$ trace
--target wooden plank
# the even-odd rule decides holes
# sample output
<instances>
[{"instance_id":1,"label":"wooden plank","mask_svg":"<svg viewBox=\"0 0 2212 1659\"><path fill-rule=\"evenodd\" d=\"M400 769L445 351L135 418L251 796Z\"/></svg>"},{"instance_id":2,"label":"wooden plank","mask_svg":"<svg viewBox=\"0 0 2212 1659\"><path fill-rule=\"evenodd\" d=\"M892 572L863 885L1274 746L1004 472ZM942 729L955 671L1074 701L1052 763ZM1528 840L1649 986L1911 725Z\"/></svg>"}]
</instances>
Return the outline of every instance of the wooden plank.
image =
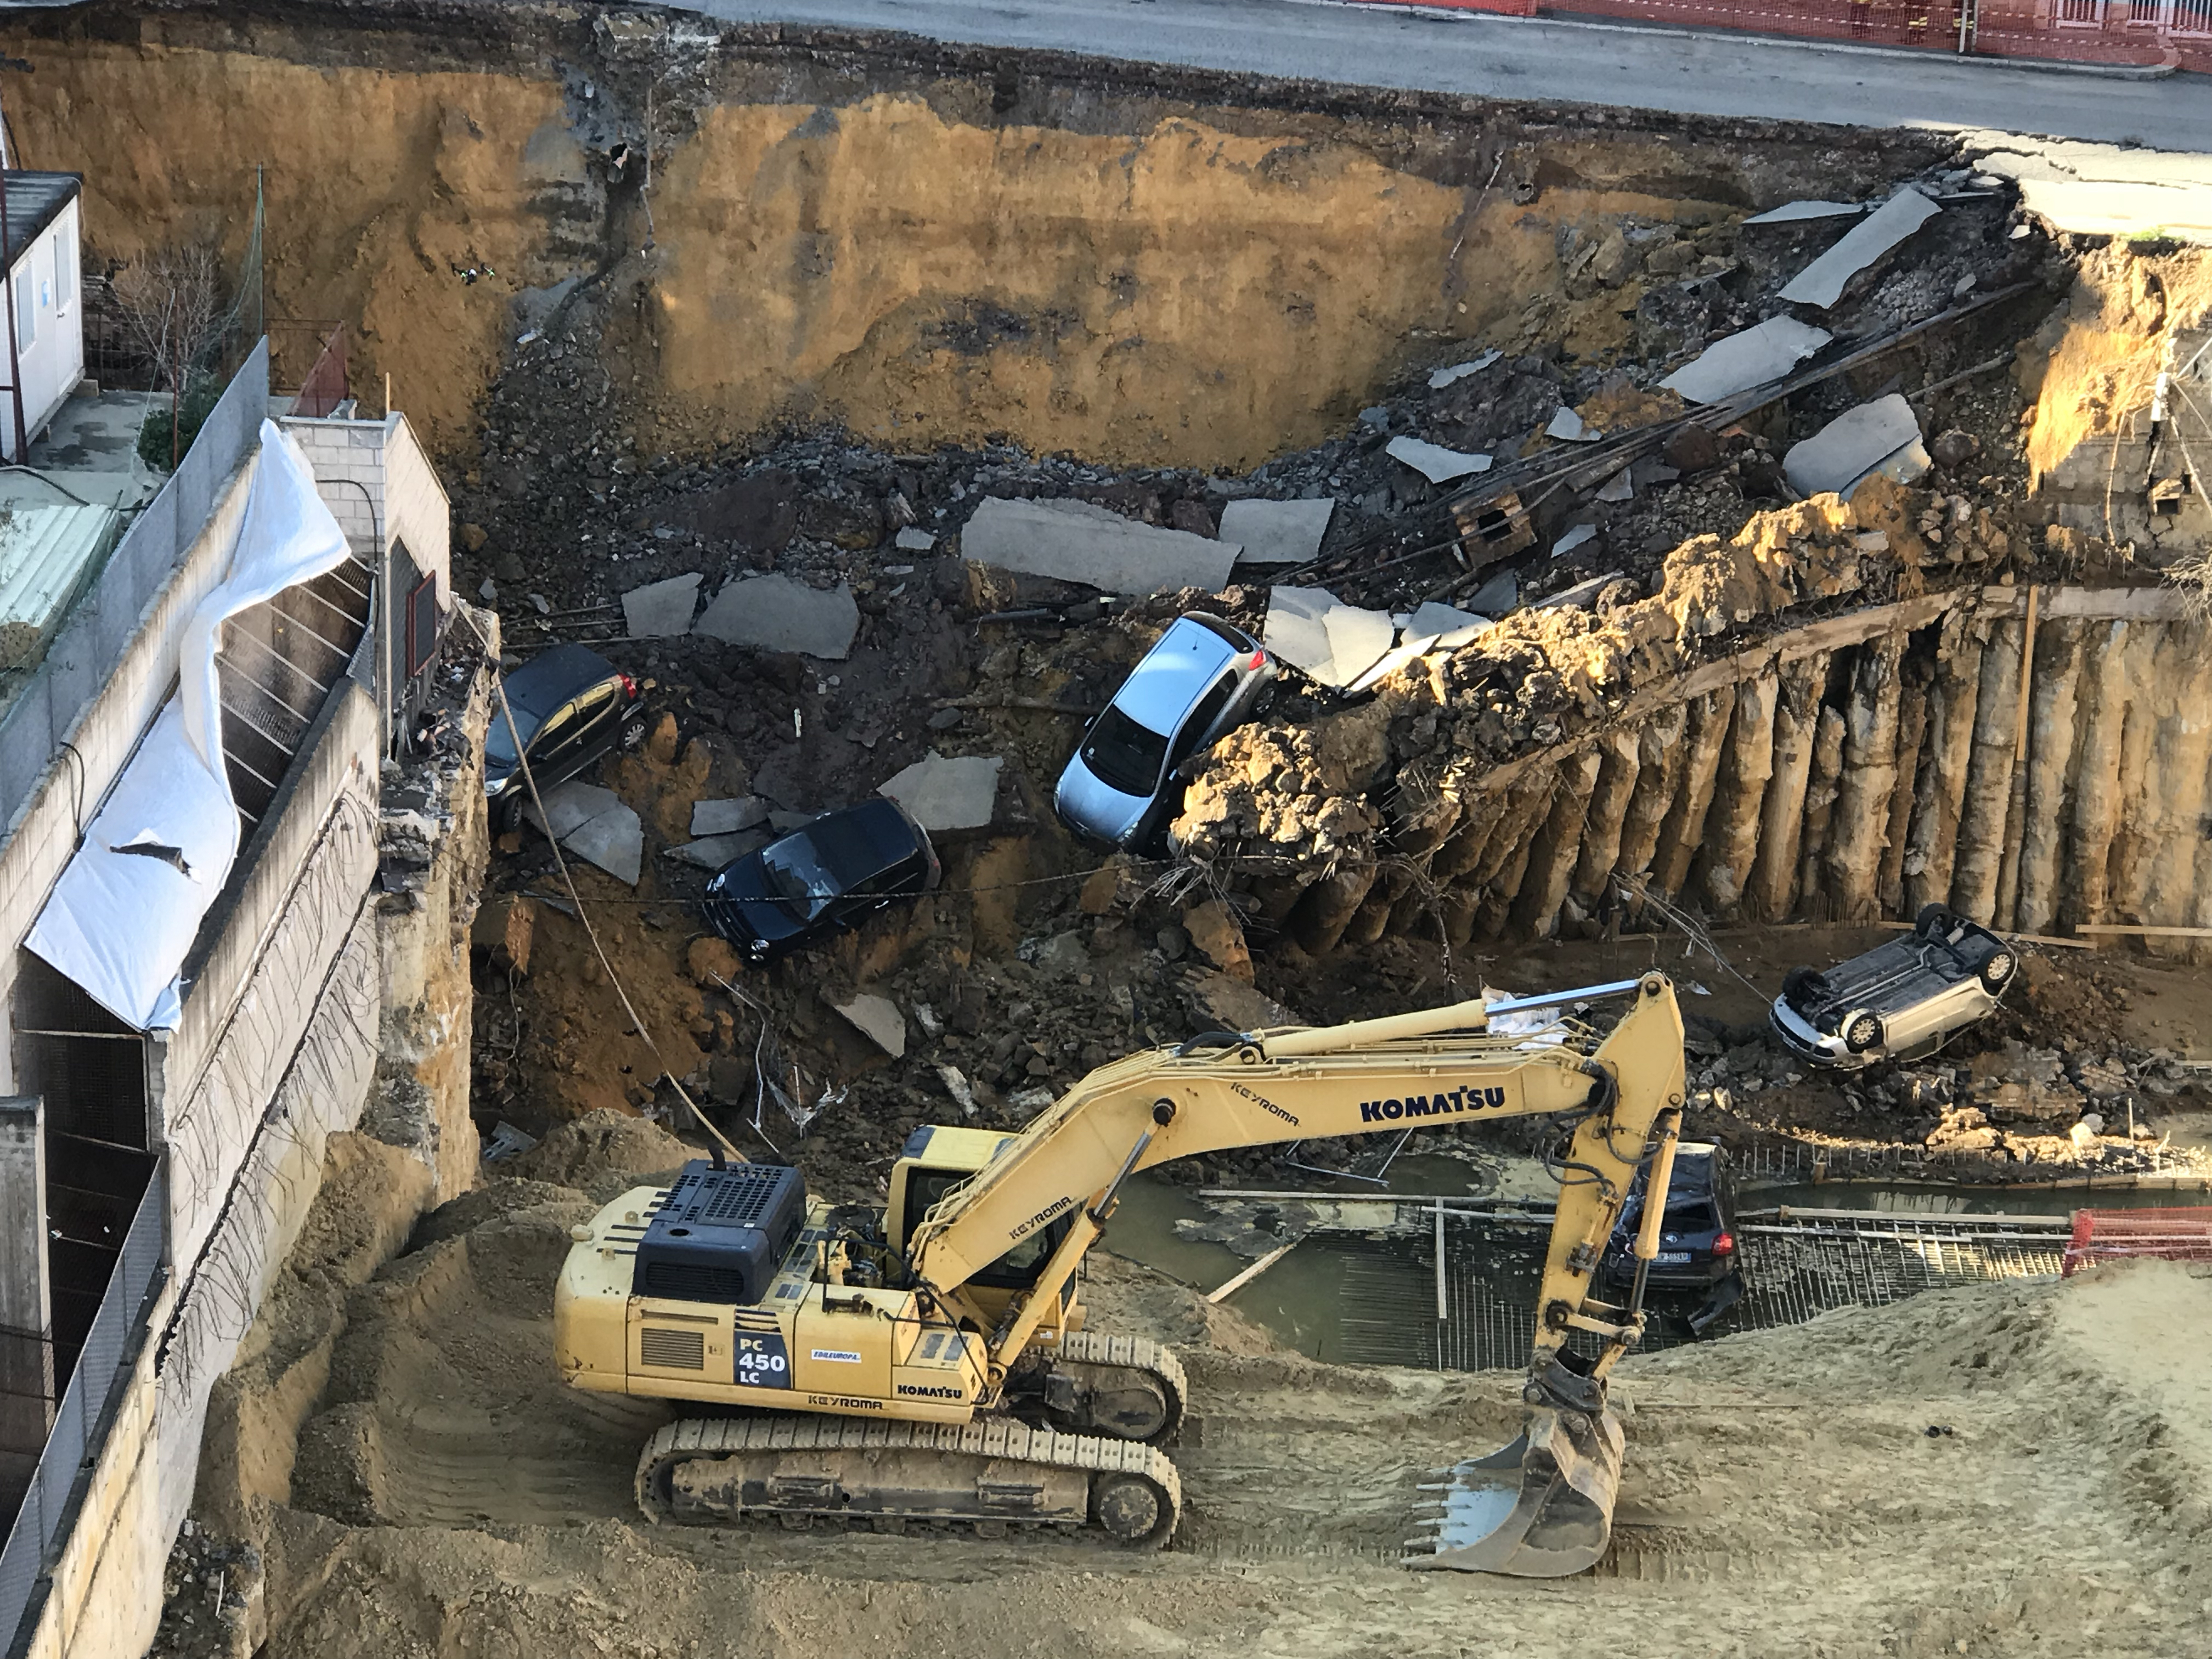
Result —
<instances>
[{"instance_id":1,"label":"wooden plank","mask_svg":"<svg viewBox=\"0 0 2212 1659\"><path fill-rule=\"evenodd\" d=\"M2212 939L2212 927L2182 926L2158 926L2118 924L2086 924L2078 926L2076 931L2079 935L2158 937Z\"/></svg>"},{"instance_id":2,"label":"wooden plank","mask_svg":"<svg viewBox=\"0 0 2212 1659\"><path fill-rule=\"evenodd\" d=\"M1261 1258L1208 1294L1205 1299L1210 1304L1218 1304L1273 1266L1294 1248L1298 1240L1294 1238L1289 1243L1279 1247Z\"/></svg>"}]
</instances>

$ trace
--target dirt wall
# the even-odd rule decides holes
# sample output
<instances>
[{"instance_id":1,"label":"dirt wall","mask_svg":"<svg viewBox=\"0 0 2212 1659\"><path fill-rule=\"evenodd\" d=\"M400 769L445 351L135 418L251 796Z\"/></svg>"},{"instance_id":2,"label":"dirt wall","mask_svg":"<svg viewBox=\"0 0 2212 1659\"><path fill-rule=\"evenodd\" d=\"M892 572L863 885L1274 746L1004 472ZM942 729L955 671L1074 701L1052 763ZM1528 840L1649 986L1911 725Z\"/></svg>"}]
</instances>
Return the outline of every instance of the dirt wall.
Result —
<instances>
[{"instance_id":1,"label":"dirt wall","mask_svg":"<svg viewBox=\"0 0 2212 1659\"><path fill-rule=\"evenodd\" d=\"M731 28L648 11L373 5L337 12L101 6L10 21L3 45L38 65L11 94L10 119L27 161L84 172L88 266L177 240L217 240L234 265L245 256L257 183L264 197L270 314L348 324L356 391L380 407L383 380L444 452L467 447L475 412L518 335L544 328L543 350L565 350L565 301L604 307L580 390L643 448L703 449L785 418L836 420L879 442L916 448L1003 433L1028 447L1121 462L1243 467L1342 425L1414 350L1502 328L1561 289L1564 235L1621 219L1696 224L1800 193L1850 196L1933 158L1941 140L1366 93L887 41Z\"/></svg>"}]
</instances>

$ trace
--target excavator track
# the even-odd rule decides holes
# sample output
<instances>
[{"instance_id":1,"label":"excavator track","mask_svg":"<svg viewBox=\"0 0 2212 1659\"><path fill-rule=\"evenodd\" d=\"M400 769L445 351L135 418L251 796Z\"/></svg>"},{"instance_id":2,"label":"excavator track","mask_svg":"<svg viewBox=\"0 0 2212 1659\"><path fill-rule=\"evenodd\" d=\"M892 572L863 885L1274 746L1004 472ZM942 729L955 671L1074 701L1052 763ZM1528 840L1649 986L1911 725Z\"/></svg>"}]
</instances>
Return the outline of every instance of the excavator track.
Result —
<instances>
[{"instance_id":1,"label":"excavator track","mask_svg":"<svg viewBox=\"0 0 2212 1659\"><path fill-rule=\"evenodd\" d=\"M957 1425L775 1415L679 1420L657 1431L641 1455L635 1485L640 1506L654 1522L712 1524L773 1516L788 1527L804 1528L819 1522L898 1533L916 1527L963 1526L988 1536L1014 1527L1087 1534L1130 1547L1164 1547L1174 1534L1181 1510L1180 1477L1172 1462L1158 1449L1131 1441L1060 1433L996 1417Z\"/></svg>"},{"instance_id":2,"label":"excavator track","mask_svg":"<svg viewBox=\"0 0 2212 1659\"><path fill-rule=\"evenodd\" d=\"M1158 1446L1173 1440L1182 1427L1188 1391L1187 1375L1179 1359L1170 1348L1146 1339L1112 1335L1085 1330L1063 1334L1053 1356L1045 1386L1047 1408L1073 1428Z\"/></svg>"}]
</instances>

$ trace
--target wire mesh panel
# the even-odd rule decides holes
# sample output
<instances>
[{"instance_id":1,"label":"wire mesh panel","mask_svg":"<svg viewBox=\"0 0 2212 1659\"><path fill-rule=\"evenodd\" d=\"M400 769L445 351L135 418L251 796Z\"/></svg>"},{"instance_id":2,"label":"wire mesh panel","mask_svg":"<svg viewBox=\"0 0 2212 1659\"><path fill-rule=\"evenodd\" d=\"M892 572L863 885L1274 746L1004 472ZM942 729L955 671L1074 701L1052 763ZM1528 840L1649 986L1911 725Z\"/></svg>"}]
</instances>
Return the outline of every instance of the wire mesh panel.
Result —
<instances>
[{"instance_id":1,"label":"wire mesh panel","mask_svg":"<svg viewBox=\"0 0 2212 1659\"><path fill-rule=\"evenodd\" d=\"M1346 1239L1342 1326L1346 1361L1459 1370L1520 1368L1530 1353L1548 1222L1470 1216L1446 1211L1443 1273L1444 1318L1429 1286L1437 1273L1433 1248L1410 1237L1388 1246ZM2065 1224L2015 1226L1968 1218L1849 1219L1741 1224L1735 1229L1745 1296L1712 1334L1779 1328L1848 1306L1884 1306L1924 1291L1999 1280L2057 1276L2066 1237ZM1647 1296L1646 1352L1692 1340L1686 1316L1705 1299L1704 1291L1655 1286Z\"/></svg>"}]
</instances>

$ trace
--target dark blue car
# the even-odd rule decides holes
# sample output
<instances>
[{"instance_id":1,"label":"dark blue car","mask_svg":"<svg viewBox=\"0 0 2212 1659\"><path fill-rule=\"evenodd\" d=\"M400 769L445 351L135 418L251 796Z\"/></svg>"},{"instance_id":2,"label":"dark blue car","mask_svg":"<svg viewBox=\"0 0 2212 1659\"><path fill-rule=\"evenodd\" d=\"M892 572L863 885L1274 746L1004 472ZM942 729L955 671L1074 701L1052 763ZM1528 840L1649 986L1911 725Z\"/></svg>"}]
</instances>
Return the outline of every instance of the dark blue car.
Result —
<instances>
[{"instance_id":1,"label":"dark blue car","mask_svg":"<svg viewBox=\"0 0 2212 1659\"><path fill-rule=\"evenodd\" d=\"M935 889L942 869L925 830L898 802L878 799L820 817L726 866L709 880L702 908L709 927L754 965L766 964L834 932L851 927L893 902Z\"/></svg>"}]
</instances>

